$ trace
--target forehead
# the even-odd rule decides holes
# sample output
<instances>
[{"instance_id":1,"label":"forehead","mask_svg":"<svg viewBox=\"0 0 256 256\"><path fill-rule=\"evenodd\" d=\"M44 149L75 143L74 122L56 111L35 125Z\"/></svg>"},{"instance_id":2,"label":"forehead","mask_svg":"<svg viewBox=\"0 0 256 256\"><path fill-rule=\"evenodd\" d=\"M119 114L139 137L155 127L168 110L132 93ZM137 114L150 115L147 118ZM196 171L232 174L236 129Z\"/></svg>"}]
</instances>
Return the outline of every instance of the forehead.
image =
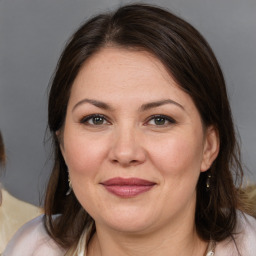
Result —
<instances>
[{"instance_id":1,"label":"forehead","mask_svg":"<svg viewBox=\"0 0 256 256\"><path fill-rule=\"evenodd\" d=\"M105 47L93 55L88 59L86 61L80 70L72 86L77 86L77 84L89 85L89 83L102 84L105 88L110 84L109 82L115 83L115 86L120 85L130 85L142 83L146 80L152 79L161 81L164 80L170 85L178 86L177 85L172 78L162 63L154 56L147 51L135 50L113 47Z\"/></svg>"},{"instance_id":2,"label":"forehead","mask_svg":"<svg viewBox=\"0 0 256 256\"><path fill-rule=\"evenodd\" d=\"M134 78L135 76L144 78L144 75L148 76L150 71L156 76L163 76L168 80L172 79L170 75L161 61L152 54L147 51L143 50L135 49L126 49L122 47L105 47L100 50L90 57L84 64L80 72L90 71L91 72L97 72L101 71L106 75L110 72L116 71L120 71L120 72L124 70L129 72L136 71L133 73L127 73L127 75L131 74ZM101 68L99 71L99 67Z\"/></svg>"},{"instance_id":3,"label":"forehead","mask_svg":"<svg viewBox=\"0 0 256 256\"><path fill-rule=\"evenodd\" d=\"M141 101L145 100L152 101L168 97L174 99L178 99L191 104L191 97L183 91L177 84L160 60L148 52L146 51L133 50L114 47L106 47L90 57L83 65L74 82L71 91L71 99L81 100L82 97L91 97L103 100L114 100L115 97L119 102L123 99L137 99Z\"/></svg>"}]
</instances>

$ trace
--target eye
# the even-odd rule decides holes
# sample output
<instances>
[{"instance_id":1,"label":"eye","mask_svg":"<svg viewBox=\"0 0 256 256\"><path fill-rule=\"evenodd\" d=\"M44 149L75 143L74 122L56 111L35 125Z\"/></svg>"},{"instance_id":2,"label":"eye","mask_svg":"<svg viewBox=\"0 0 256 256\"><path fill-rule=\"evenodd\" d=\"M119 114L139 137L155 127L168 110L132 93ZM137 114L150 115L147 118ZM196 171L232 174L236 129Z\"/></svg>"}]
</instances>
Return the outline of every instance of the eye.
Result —
<instances>
[{"instance_id":1,"label":"eye","mask_svg":"<svg viewBox=\"0 0 256 256\"><path fill-rule=\"evenodd\" d=\"M151 116L147 122L148 125L161 126L167 126L171 124L175 124L176 122L173 118L163 115L153 115L155 116Z\"/></svg>"},{"instance_id":2,"label":"eye","mask_svg":"<svg viewBox=\"0 0 256 256\"><path fill-rule=\"evenodd\" d=\"M94 115L90 115L83 118L82 119L80 122L81 123L91 125L98 126L102 125L109 124L109 123L105 117L104 115L96 114L92 114Z\"/></svg>"}]
</instances>

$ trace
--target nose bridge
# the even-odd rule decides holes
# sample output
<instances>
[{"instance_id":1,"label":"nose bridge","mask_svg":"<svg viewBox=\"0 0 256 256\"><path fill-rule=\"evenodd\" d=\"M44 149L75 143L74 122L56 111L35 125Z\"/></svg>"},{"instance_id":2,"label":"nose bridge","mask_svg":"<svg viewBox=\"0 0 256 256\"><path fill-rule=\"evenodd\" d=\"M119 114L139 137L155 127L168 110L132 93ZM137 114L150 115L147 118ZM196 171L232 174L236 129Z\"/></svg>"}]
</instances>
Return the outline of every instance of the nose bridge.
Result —
<instances>
[{"instance_id":1,"label":"nose bridge","mask_svg":"<svg viewBox=\"0 0 256 256\"><path fill-rule=\"evenodd\" d=\"M112 161L120 163L122 165L132 165L140 163L144 161L145 159L145 154L141 141L139 134L139 129L134 125L132 123L126 122L127 123L120 124L116 129L113 135L113 140L111 152L111 159Z\"/></svg>"}]
</instances>

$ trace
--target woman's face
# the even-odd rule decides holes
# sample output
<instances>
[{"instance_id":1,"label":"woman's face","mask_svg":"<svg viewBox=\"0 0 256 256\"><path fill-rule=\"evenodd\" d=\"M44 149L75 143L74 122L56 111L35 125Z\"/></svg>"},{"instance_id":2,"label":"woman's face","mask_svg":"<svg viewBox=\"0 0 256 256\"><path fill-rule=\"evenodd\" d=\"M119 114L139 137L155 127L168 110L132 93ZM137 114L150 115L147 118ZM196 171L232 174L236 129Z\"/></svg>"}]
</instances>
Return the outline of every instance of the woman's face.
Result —
<instances>
[{"instance_id":1,"label":"woman's face","mask_svg":"<svg viewBox=\"0 0 256 256\"><path fill-rule=\"evenodd\" d=\"M69 171L74 192L77 198L86 211L94 218L97 226L123 231L136 232L152 231L160 227L181 226L186 226L194 222L194 217L196 198L196 186L200 172L207 170L216 156L218 149L217 137L214 128L203 128L199 113L190 96L181 90L167 72L161 62L147 52L139 51L133 51L117 48L104 48L89 59L81 69L73 85L68 105L61 146L62 152Z\"/></svg>"}]
</instances>

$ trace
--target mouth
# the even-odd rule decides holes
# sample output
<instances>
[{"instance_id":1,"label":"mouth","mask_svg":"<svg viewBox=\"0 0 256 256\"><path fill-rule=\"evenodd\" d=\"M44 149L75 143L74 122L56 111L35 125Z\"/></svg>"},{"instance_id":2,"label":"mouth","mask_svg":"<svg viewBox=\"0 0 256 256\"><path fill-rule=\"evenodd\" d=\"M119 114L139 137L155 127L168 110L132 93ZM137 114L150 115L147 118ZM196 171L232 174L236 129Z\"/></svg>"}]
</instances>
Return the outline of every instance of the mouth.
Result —
<instances>
[{"instance_id":1,"label":"mouth","mask_svg":"<svg viewBox=\"0 0 256 256\"><path fill-rule=\"evenodd\" d=\"M101 183L107 191L119 197L126 198L130 198L135 197L152 189L156 184L157 183L146 180L137 178L124 178L116 177L118 178L113 178L105 181Z\"/></svg>"}]
</instances>

